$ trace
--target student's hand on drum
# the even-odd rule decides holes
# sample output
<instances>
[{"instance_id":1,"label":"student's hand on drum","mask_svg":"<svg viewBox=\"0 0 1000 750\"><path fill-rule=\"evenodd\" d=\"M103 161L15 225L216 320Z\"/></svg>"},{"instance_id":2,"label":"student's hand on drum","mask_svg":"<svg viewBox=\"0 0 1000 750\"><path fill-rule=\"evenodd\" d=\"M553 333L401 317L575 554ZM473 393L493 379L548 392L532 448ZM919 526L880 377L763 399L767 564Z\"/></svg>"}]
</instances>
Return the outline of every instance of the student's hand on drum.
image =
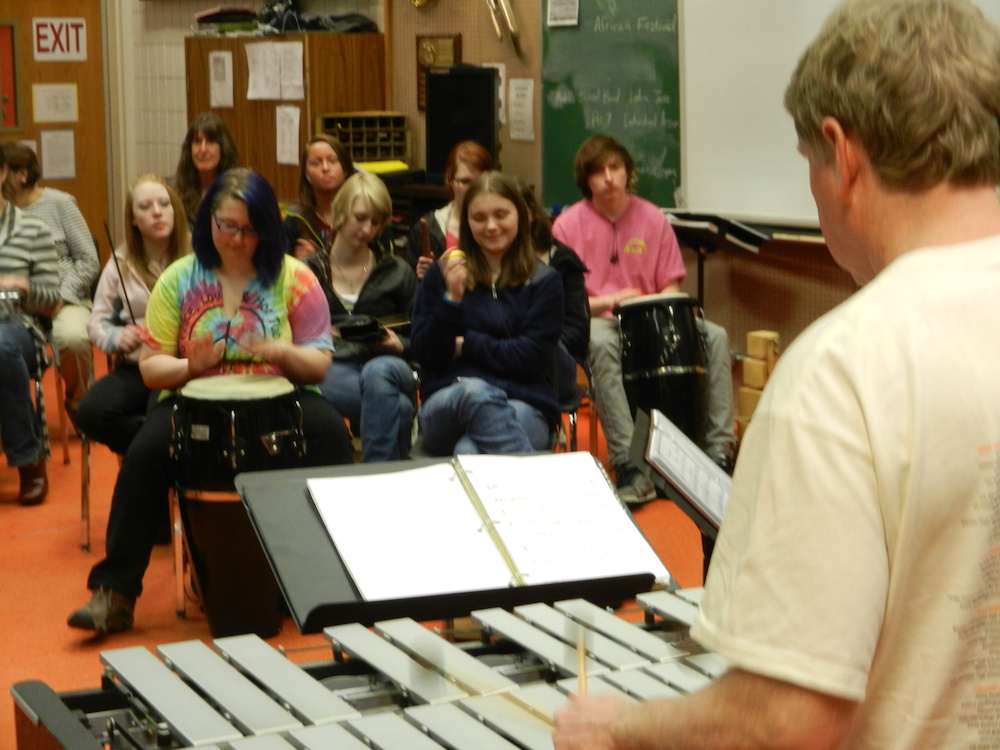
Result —
<instances>
[{"instance_id":1,"label":"student's hand on drum","mask_svg":"<svg viewBox=\"0 0 1000 750\"><path fill-rule=\"evenodd\" d=\"M195 378L219 363L222 358L225 348L225 340L214 341L210 335L189 340L186 347L186 356L188 363L188 371L191 378Z\"/></svg>"},{"instance_id":2,"label":"student's hand on drum","mask_svg":"<svg viewBox=\"0 0 1000 750\"><path fill-rule=\"evenodd\" d=\"M314 241L304 238L300 238L296 240L292 253L298 260L303 260L318 251L319 247Z\"/></svg>"},{"instance_id":3,"label":"student's hand on drum","mask_svg":"<svg viewBox=\"0 0 1000 750\"><path fill-rule=\"evenodd\" d=\"M634 288L626 288L619 291L613 295L613 302L612 307L617 307L627 300L642 296L643 296L643 292L641 290Z\"/></svg>"},{"instance_id":4,"label":"student's hand on drum","mask_svg":"<svg viewBox=\"0 0 1000 750\"><path fill-rule=\"evenodd\" d=\"M122 354L128 354L138 349L142 342L141 334L141 330L138 326L129 324L124 327L118 341L118 352Z\"/></svg>"},{"instance_id":5,"label":"student's hand on drum","mask_svg":"<svg viewBox=\"0 0 1000 750\"><path fill-rule=\"evenodd\" d=\"M419 280L422 280L427 269L434 261L434 255L432 251L429 256L420 256L417 260L415 269L416 275Z\"/></svg>"},{"instance_id":6,"label":"student's hand on drum","mask_svg":"<svg viewBox=\"0 0 1000 750\"><path fill-rule=\"evenodd\" d=\"M30 287L29 280L25 277L12 274L0 274L0 289L18 289L22 294L27 295Z\"/></svg>"},{"instance_id":7,"label":"student's hand on drum","mask_svg":"<svg viewBox=\"0 0 1000 750\"><path fill-rule=\"evenodd\" d=\"M446 287L446 296L453 302L458 302L463 299L466 288L468 277L467 263L465 253L458 248L448 249L441 261L445 264L444 272Z\"/></svg>"},{"instance_id":8,"label":"student's hand on drum","mask_svg":"<svg viewBox=\"0 0 1000 750\"><path fill-rule=\"evenodd\" d=\"M289 342L281 340L261 338L255 338L242 343L241 346L252 354L255 359L259 359L269 363L275 364L281 367L287 353L293 345Z\"/></svg>"}]
</instances>

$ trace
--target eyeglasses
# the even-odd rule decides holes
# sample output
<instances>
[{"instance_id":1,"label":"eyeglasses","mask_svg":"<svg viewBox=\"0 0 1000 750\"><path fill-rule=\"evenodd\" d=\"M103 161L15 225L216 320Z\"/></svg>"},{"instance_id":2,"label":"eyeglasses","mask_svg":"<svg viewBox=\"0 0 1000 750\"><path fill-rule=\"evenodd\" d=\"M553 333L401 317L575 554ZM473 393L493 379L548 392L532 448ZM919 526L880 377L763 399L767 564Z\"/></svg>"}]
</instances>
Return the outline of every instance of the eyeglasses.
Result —
<instances>
[{"instance_id":1,"label":"eyeglasses","mask_svg":"<svg viewBox=\"0 0 1000 750\"><path fill-rule=\"evenodd\" d=\"M251 239L257 237L257 231L250 225L240 227L233 223L228 221L221 221L214 214L213 219L220 232L228 236L235 236L241 233L244 239Z\"/></svg>"}]
</instances>

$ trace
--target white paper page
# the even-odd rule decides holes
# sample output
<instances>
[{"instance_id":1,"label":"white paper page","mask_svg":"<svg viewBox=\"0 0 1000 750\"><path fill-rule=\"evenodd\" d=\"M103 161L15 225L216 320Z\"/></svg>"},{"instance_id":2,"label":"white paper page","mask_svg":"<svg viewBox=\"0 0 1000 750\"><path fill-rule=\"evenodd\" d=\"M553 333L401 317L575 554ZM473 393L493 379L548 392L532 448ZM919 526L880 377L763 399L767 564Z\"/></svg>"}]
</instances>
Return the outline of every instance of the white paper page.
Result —
<instances>
[{"instance_id":1,"label":"white paper page","mask_svg":"<svg viewBox=\"0 0 1000 750\"><path fill-rule=\"evenodd\" d=\"M325 525L357 587L366 601L405 598L447 593L505 588L511 584L511 575L449 462L404 471L361 476L312 479L307 480L309 491Z\"/></svg>"},{"instance_id":2,"label":"white paper page","mask_svg":"<svg viewBox=\"0 0 1000 750\"><path fill-rule=\"evenodd\" d=\"M731 478L719 467L694 443L665 416L657 410L653 410L647 456L649 463L718 528L722 522L731 487Z\"/></svg>"},{"instance_id":3,"label":"white paper page","mask_svg":"<svg viewBox=\"0 0 1000 750\"><path fill-rule=\"evenodd\" d=\"M299 164L299 137L301 112L299 107L294 105L280 105L275 108L276 122L276 155L278 164L293 165Z\"/></svg>"},{"instance_id":4,"label":"white paper page","mask_svg":"<svg viewBox=\"0 0 1000 750\"><path fill-rule=\"evenodd\" d=\"M281 99L286 100L300 100L305 99L303 55L303 43L299 41L292 42L278 43L280 50L280 57Z\"/></svg>"},{"instance_id":5,"label":"white paper page","mask_svg":"<svg viewBox=\"0 0 1000 750\"><path fill-rule=\"evenodd\" d=\"M209 53L209 71L210 103L211 107L228 108L234 107L233 56L232 51L215 51Z\"/></svg>"},{"instance_id":6,"label":"white paper page","mask_svg":"<svg viewBox=\"0 0 1000 750\"><path fill-rule=\"evenodd\" d=\"M660 582L669 583L669 573L618 499L603 472L588 452L524 456L460 456L459 460L527 585L644 573L652 573Z\"/></svg>"},{"instance_id":7,"label":"white paper page","mask_svg":"<svg viewBox=\"0 0 1000 750\"><path fill-rule=\"evenodd\" d=\"M247 100L277 100L281 98L281 61L279 43L269 42L246 43L245 48L248 66L248 79Z\"/></svg>"},{"instance_id":8,"label":"white paper page","mask_svg":"<svg viewBox=\"0 0 1000 750\"><path fill-rule=\"evenodd\" d=\"M509 99L510 121L510 137L514 140L534 141L534 81L530 79L523 79L519 78L510 80L510 95Z\"/></svg>"},{"instance_id":9,"label":"white paper page","mask_svg":"<svg viewBox=\"0 0 1000 750\"><path fill-rule=\"evenodd\" d=\"M577 26L579 23L579 0L550 0L548 8L547 24L551 27L560 26Z\"/></svg>"},{"instance_id":10,"label":"white paper page","mask_svg":"<svg viewBox=\"0 0 1000 750\"><path fill-rule=\"evenodd\" d=\"M58 179L76 179L75 148L75 135L73 130L45 130L40 132L42 171L42 178L51 180Z\"/></svg>"}]
</instances>

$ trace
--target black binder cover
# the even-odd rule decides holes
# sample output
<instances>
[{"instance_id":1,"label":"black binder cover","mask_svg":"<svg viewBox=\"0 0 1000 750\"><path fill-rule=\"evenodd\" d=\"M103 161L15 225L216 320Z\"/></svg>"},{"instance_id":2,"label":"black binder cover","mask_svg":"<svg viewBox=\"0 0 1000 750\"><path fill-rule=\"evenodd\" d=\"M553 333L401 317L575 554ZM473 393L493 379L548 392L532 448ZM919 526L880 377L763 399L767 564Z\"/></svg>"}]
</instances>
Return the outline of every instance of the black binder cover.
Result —
<instances>
[{"instance_id":1,"label":"black binder cover","mask_svg":"<svg viewBox=\"0 0 1000 750\"><path fill-rule=\"evenodd\" d=\"M450 459L416 459L387 463L244 473L236 477L236 485L299 631L304 634L321 632L326 626L354 622L370 625L379 620L407 616L419 621L465 616L475 609L497 606L507 608L522 604L554 601L570 598L584 598L595 604L613 606L651 589L655 579L652 574L644 574L394 600L366 602L360 595L317 513L307 490L306 479L313 478L371 474L409 469ZM378 544L377 529L372 536L372 544ZM390 557L394 551L386 548L385 554Z\"/></svg>"}]
</instances>

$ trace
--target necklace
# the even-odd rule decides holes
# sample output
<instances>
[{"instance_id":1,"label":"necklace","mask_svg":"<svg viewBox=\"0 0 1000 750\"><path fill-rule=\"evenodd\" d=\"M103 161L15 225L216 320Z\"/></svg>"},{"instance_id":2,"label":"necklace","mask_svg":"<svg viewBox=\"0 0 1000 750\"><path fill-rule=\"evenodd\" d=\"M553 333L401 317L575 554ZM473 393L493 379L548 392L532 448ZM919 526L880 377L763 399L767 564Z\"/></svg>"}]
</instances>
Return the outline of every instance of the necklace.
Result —
<instances>
[{"instance_id":1,"label":"necklace","mask_svg":"<svg viewBox=\"0 0 1000 750\"><path fill-rule=\"evenodd\" d=\"M354 280L351 279L340 264L334 252L330 252L330 256L334 263L341 278L349 287L349 293L353 296L357 296L359 288L362 286L368 275L368 261L371 257L371 251L367 250L366 255L366 259L363 263L360 273L355 276Z\"/></svg>"}]
</instances>

